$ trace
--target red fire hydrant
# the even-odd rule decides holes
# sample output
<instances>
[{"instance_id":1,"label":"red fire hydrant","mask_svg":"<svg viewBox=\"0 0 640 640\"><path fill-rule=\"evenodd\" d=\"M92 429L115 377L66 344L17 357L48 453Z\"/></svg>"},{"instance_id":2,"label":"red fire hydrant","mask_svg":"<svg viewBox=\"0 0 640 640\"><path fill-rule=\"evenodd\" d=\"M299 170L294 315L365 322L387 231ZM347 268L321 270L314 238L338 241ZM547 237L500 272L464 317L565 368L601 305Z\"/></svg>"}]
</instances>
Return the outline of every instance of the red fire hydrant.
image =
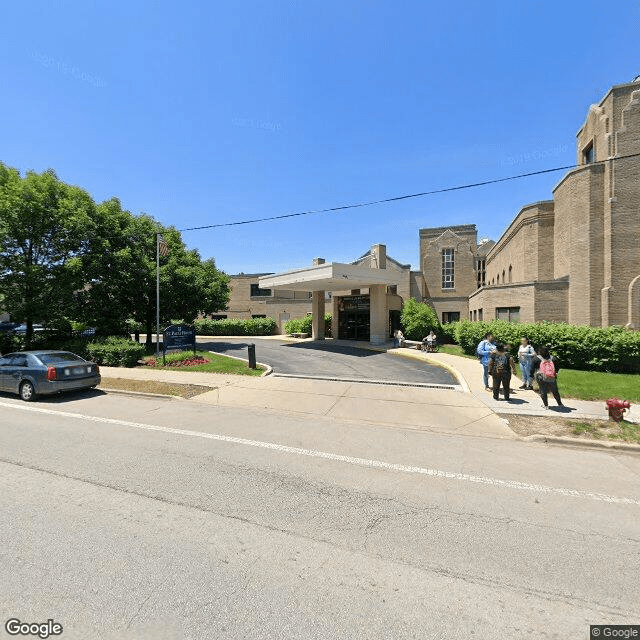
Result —
<instances>
[{"instance_id":1,"label":"red fire hydrant","mask_svg":"<svg viewBox=\"0 0 640 640\"><path fill-rule=\"evenodd\" d=\"M621 400L617 398L611 398L606 401L606 408L609 414L609 419L613 421L618 422L622 421L623 417L624 411L629 409L630 405L629 401L625 400Z\"/></svg>"}]
</instances>

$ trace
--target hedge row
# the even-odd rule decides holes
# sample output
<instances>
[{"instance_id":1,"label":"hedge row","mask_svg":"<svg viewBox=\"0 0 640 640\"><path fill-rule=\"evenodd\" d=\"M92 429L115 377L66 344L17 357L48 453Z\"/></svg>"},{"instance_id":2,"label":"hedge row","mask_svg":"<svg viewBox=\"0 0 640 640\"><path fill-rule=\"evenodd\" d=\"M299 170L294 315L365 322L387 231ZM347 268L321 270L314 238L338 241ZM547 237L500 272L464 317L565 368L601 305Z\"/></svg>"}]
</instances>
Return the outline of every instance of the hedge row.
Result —
<instances>
[{"instance_id":1,"label":"hedge row","mask_svg":"<svg viewBox=\"0 0 640 640\"><path fill-rule=\"evenodd\" d=\"M273 334L276 328L276 321L272 318L268 317L266 318L238 319L224 319L220 320L202 319L196 320L194 324L198 335L224 336L250 336L269 335Z\"/></svg>"},{"instance_id":2,"label":"hedge row","mask_svg":"<svg viewBox=\"0 0 640 640\"><path fill-rule=\"evenodd\" d=\"M87 344L86 348L89 358L100 365L119 367L134 367L145 353L145 346L129 339L118 337L110 337L100 341Z\"/></svg>"},{"instance_id":3,"label":"hedge row","mask_svg":"<svg viewBox=\"0 0 640 640\"><path fill-rule=\"evenodd\" d=\"M560 360L563 367L572 369L630 373L640 371L640 332L618 327L601 328L546 322L527 324L496 320L488 322L472 322L465 320L455 324L455 333L456 341L466 354L474 354L478 344L487 332L491 332L495 337L497 342L512 344L512 351L516 353L521 337L528 337L535 349L546 344Z\"/></svg>"},{"instance_id":4,"label":"hedge row","mask_svg":"<svg viewBox=\"0 0 640 640\"><path fill-rule=\"evenodd\" d=\"M312 332L312 316L310 315L300 318L294 318L286 321L283 328L285 334L300 333L308 333L310 336ZM332 315L330 314L325 314L325 337L332 337L331 329Z\"/></svg>"}]
</instances>

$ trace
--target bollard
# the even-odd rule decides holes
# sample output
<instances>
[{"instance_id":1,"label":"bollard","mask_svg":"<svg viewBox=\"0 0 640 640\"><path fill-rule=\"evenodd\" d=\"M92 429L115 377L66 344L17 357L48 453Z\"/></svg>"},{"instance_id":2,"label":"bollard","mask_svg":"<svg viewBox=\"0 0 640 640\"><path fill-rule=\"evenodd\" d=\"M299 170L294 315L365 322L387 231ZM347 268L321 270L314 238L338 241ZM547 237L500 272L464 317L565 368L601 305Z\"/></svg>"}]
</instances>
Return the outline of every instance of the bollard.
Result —
<instances>
[{"instance_id":1,"label":"bollard","mask_svg":"<svg viewBox=\"0 0 640 640\"><path fill-rule=\"evenodd\" d=\"M248 356L249 368L256 369L257 366L256 363L255 345L256 344L252 343L248 345Z\"/></svg>"}]
</instances>

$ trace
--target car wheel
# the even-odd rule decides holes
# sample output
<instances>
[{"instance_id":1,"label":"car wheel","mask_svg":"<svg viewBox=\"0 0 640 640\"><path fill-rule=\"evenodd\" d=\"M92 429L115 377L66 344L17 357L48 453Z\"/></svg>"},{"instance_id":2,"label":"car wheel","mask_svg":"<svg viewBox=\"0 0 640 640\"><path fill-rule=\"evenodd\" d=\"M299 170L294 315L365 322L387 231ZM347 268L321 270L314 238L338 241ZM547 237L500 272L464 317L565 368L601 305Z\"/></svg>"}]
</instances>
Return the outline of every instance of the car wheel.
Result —
<instances>
[{"instance_id":1,"label":"car wheel","mask_svg":"<svg viewBox=\"0 0 640 640\"><path fill-rule=\"evenodd\" d=\"M23 401L29 402L34 400L36 396L35 389L32 383L28 381L24 381L20 386L20 396Z\"/></svg>"}]
</instances>

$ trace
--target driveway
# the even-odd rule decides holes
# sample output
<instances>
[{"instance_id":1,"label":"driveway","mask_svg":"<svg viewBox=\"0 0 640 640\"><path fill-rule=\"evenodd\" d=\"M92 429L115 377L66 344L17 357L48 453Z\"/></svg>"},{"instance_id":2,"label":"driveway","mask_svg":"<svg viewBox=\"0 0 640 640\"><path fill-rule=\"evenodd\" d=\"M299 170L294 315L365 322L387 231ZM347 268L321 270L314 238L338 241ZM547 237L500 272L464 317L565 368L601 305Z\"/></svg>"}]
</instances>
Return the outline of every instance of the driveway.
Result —
<instances>
[{"instance_id":1,"label":"driveway","mask_svg":"<svg viewBox=\"0 0 640 640\"><path fill-rule=\"evenodd\" d=\"M238 338L208 339L198 338L198 346L218 353L247 358L247 345L253 342L256 346L256 357L258 361L269 365L274 368L274 373L370 380L380 380L398 382L445 384L457 384L455 378L445 369L437 366L411 359L358 347L335 344L330 341L306 342L291 342L268 339L242 337Z\"/></svg>"}]
</instances>

